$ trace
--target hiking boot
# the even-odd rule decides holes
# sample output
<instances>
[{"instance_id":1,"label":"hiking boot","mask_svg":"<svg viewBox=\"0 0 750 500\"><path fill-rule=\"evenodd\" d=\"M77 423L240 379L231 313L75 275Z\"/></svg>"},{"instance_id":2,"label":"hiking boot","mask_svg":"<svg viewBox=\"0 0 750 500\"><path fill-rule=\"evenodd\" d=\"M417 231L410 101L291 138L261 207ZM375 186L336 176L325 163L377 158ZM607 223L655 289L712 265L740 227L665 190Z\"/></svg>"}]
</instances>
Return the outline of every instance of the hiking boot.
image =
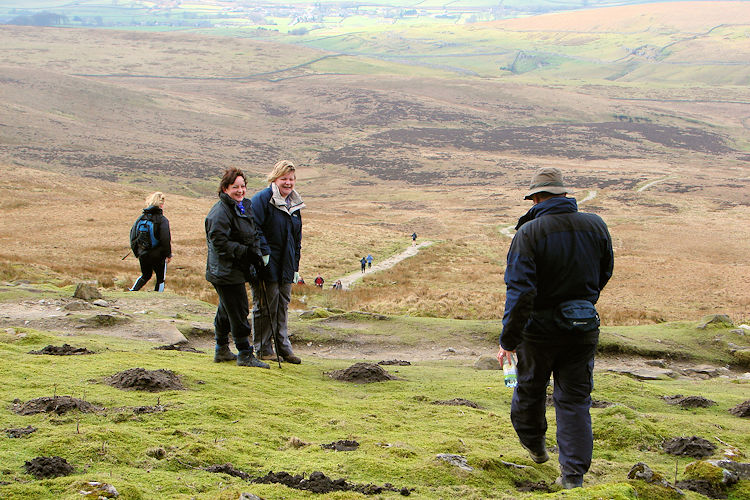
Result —
<instances>
[{"instance_id":1,"label":"hiking boot","mask_svg":"<svg viewBox=\"0 0 750 500\"><path fill-rule=\"evenodd\" d=\"M254 367L270 369L269 365L257 359L254 355L252 351L239 351L239 354L237 358L237 365L239 366Z\"/></svg>"},{"instance_id":2,"label":"hiking boot","mask_svg":"<svg viewBox=\"0 0 750 500\"><path fill-rule=\"evenodd\" d=\"M529 456L535 463L540 464L544 463L549 460L549 456L546 449L543 445L539 450L534 450L522 443L521 442L522 447L528 452Z\"/></svg>"},{"instance_id":3,"label":"hiking boot","mask_svg":"<svg viewBox=\"0 0 750 500\"><path fill-rule=\"evenodd\" d=\"M259 359L264 360L270 360L274 361L277 359L275 354L271 353L267 354L265 354L261 355Z\"/></svg>"},{"instance_id":4,"label":"hiking boot","mask_svg":"<svg viewBox=\"0 0 750 500\"><path fill-rule=\"evenodd\" d=\"M214 360L217 363L221 362L234 361L238 358L230 349L228 345L224 345L220 346L216 346Z\"/></svg>"},{"instance_id":5,"label":"hiking boot","mask_svg":"<svg viewBox=\"0 0 750 500\"><path fill-rule=\"evenodd\" d=\"M292 354L290 354L282 357L283 361L288 363L295 364L301 364L301 358Z\"/></svg>"},{"instance_id":6,"label":"hiking boot","mask_svg":"<svg viewBox=\"0 0 750 500\"><path fill-rule=\"evenodd\" d=\"M583 477L579 476L559 476L554 482L556 485L561 486L565 489L571 489L578 488L582 487Z\"/></svg>"}]
</instances>

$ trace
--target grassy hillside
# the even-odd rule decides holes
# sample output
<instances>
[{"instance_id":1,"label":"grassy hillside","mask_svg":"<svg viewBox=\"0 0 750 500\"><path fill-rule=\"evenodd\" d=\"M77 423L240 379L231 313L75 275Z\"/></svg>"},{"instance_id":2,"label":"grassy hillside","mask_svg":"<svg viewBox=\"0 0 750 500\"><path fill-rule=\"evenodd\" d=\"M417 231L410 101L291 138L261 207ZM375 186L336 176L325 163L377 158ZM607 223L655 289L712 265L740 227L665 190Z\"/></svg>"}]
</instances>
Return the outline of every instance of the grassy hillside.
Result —
<instances>
[{"instance_id":1,"label":"grassy hillside","mask_svg":"<svg viewBox=\"0 0 750 500\"><path fill-rule=\"evenodd\" d=\"M304 364L264 370L211 363L210 339L193 338L194 345L208 347L208 353L154 350L154 344L75 327L77 317L108 313L156 322L165 317L188 328L196 322L210 323L212 307L167 292L141 312L137 312L153 293L105 293L110 307L62 316L53 308L70 302L73 287L4 284L0 290L0 305L5 312L0 342L4 430L17 432L31 426L36 430L20 438L4 437L0 442L4 462L0 477L0 495L4 498L78 498L91 480L112 484L123 498L237 498L241 492L251 492L264 498L322 498L315 494L275 484L254 484L243 478L205 469L228 463L253 480L272 471L309 476L314 471L355 484L393 485L394 490L371 495L349 492L327 493L324 498L398 498L405 487L417 498L533 498L549 490L558 473L554 459L545 465L533 465L517 442L508 418L511 392L502 385L501 371L475 371L472 359L414 360L410 366L384 366L397 380L360 385L331 379L326 373L348 367L356 361L378 361L365 354L347 360L313 356L309 352L332 344L320 332L334 332L334 350L358 345L361 353L384 341L401 351L401 360L415 354L414 325L418 325L442 350L447 345L459 346L469 338L479 353L494 353L494 342L482 338L481 328L494 329L496 325L438 319L429 320L401 317L378 319L350 313L327 319L302 320L293 315L293 330ZM694 478L691 458L670 456L661 448L665 439L697 435L718 446L713 457L721 457L728 445L746 453L750 446L747 421L726 411L747 399L747 383L732 377L704 380L684 377L641 382L616 373L597 371L593 396L603 407L592 409L595 441L594 461L584 487L573 495L557 493L552 498L666 498L668 490L626 477L633 464L642 460L670 481ZM178 376L185 389L154 392L120 389L107 384L107 378L137 367L147 370L170 370ZM24 472L24 464L42 456L60 456L75 468L73 475L39 480ZM725 326L702 331L687 323L663 327L658 335L668 341L667 328L681 335L682 347L695 354L706 336L732 336ZM63 399L56 400L60 413L19 414L20 409L31 409L36 398L72 397L100 408L92 412L62 411ZM639 341L654 338L649 326L603 333L609 345L628 345L623 336ZM712 407L687 409L665 403L662 396L699 395L717 403ZM8 308L28 303L51 312L21 325L14 323ZM34 355L28 352L65 343L94 352L89 355L65 356ZM701 351L698 362L723 363L727 346ZM440 453L463 455L472 471L463 470L438 459ZM320 447L343 439L358 442L356 451L334 451ZM747 496L747 480L728 490L730 500ZM550 408L549 445L554 434L554 410ZM372 342L347 337L346 331L368 336ZM435 404L459 398L464 405ZM703 497L686 489L684 499ZM606 367L607 357L600 357L599 367Z\"/></svg>"}]
</instances>

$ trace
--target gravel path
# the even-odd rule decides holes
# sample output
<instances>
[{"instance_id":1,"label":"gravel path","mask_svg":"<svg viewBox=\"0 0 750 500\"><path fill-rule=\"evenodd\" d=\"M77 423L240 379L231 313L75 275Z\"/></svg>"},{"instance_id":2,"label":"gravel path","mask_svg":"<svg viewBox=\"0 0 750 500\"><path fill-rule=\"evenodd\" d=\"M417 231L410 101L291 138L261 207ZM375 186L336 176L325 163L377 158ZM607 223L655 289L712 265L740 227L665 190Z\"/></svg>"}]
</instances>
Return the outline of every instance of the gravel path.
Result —
<instances>
[{"instance_id":1,"label":"gravel path","mask_svg":"<svg viewBox=\"0 0 750 500\"><path fill-rule=\"evenodd\" d=\"M415 246L410 246L400 253L378 262L374 262L371 268L367 268L364 273L357 271L340 278L344 290L351 288L357 280L368 274L387 269L392 267L399 262L409 257L416 255L420 249L430 245L434 242L428 241L424 241ZM335 283L336 279L332 281Z\"/></svg>"}]
</instances>

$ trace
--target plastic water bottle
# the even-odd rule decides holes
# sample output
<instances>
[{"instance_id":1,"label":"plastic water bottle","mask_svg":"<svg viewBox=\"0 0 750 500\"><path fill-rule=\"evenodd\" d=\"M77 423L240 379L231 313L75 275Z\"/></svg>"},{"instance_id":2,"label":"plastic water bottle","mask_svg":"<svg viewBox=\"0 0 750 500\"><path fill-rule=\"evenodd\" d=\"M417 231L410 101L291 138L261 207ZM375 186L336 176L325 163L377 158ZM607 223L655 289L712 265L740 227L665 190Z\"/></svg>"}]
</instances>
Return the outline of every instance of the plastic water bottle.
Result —
<instances>
[{"instance_id":1,"label":"plastic water bottle","mask_svg":"<svg viewBox=\"0 0 750 500\"><path fill-rule=\"evenodd\" d=\"M506 387L515 388L517 385L517 370L514 355L510 355L510 360L505 356L503 365L504 381Z\"/></svg>"}]
</instances>

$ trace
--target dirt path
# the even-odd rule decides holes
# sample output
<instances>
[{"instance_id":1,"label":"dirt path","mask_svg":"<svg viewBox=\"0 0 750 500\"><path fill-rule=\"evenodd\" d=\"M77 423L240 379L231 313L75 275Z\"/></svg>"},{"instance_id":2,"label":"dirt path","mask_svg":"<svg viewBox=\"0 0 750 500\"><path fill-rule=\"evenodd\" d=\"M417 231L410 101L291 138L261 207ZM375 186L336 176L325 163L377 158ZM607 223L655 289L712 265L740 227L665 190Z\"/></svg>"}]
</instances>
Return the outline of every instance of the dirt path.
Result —
<instances>
[{"instance_id":1,"label":"dirt path","mask_svg":"<svg viewBox=\"0 0 750 500\"><path fill-rule=\"evenodd\" d=\"M663 182L671 178L671 176L667 176L667 177L662 178L651 181L642 186L637 189L636 188L636 192L641 192L646 190L652 186L659 183Z\"/></svg>"},{"instance_id":2,"label":"dirt path","mask_svg":"<svg viewBox=\"0 0 750 500\"><path fill-rule=\"evenodd\" d=\"M340 279L344 290L351 288L357 280L368 274L388 269L407 258L416 255L420 249L433 244L433 241L424 241L415 246L410 246L400 253L392 256L374 264L371 268L366 268L365 272L356 271L338 279Z\"/></svg>"}]
</instances>

